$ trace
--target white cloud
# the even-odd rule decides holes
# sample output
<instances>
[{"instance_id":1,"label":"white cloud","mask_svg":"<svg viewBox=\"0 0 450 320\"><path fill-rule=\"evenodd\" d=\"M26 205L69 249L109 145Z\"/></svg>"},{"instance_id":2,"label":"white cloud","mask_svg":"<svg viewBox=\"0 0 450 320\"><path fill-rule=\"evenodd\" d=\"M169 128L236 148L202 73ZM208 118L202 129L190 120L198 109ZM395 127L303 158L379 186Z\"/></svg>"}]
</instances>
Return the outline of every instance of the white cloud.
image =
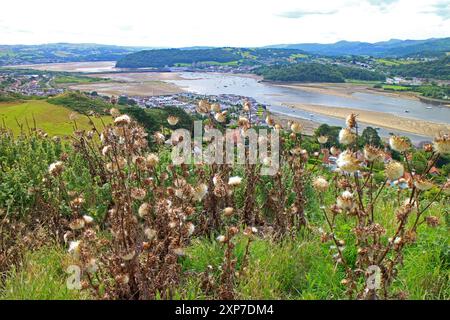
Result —
<instances>
[{"instance_id":1,"label":"white cloud","mask_svg":"<svg viewBox=\"0 0 450 320\"><path fill-rule=\"evenodd\" d=\"M449 0L338 0L330 1L314 0L261 0L257 1L233 0L222 1L200 0L126 0L95 1L91 0L63 1L39 0L15 0L2 3L0 14L0 44L26 44L60 42L84 42L126 45L161 46L188 46L195 45L236 46L256 46L281 43L320 42L333 42L341 40L380 41L392 38L415 39L450 36L450 20L448 14Z\"/></svg>"}]
</instances>

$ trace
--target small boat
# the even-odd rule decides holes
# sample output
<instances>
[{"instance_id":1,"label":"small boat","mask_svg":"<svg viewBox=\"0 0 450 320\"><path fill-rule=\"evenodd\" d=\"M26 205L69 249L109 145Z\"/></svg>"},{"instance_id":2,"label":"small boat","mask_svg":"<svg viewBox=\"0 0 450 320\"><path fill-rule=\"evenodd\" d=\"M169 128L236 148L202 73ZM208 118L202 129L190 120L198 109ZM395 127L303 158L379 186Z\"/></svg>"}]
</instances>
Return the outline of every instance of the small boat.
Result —
<instances>
[{"instance_id":1,"label":"small boat","mask_svg":"<svg viewBox=\"0 0 450 320\"><path fill-rule=\"evenodd\" d=\"M427 106L426 109L432 109L432 107L431 106Z\"/></svg>"},{"instance_id":2,"label":"small boat","mask_svg":"<svg viewBox=\"0 0 450 320\"><path fill-rule=\"evenodd\" d=\"M408 110L403 111L406 113L407 113L411 112Z\"/></svg>"}]
</instances>

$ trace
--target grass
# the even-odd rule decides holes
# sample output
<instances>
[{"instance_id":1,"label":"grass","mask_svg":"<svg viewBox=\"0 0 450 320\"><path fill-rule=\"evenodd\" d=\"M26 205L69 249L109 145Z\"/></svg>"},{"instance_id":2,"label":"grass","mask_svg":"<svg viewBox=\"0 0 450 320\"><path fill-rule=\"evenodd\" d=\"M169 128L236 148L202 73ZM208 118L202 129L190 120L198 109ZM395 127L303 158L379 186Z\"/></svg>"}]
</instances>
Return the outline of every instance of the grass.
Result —
<instances>
[{"instance_id":1,"label":"grass","mask_svg":"<svg viewBox=\"0 0 450 320\"><path fill-rule=\"evenodd\" d=\"M381 87L385 90L400 91L409 91L410 89L409 87L398 85L384 85Z\"/></svg>"},{"instance_id":2,"label":"grass","mask_svg":"<svg viewBox=\"0 0 450 320\"><path fill-rule=\"evenodd\" d=\"M79 129L90 129L89 120L86 116L75 113L68 108L51 104L43 100L31 100L21 103L0 103L0 121L2 125L11 129L15 135L21 132L19 124L23 126L23 130L27 130L27 122L29 127L32 127L35 119L37 127L43 130L50 135L70 135L74 129L74 124L70 117L71 114L77 114L76 124ZM101 119L93 119L96 126L101 126ZM111 117L103 117L105 122L109 122Z\"/></svg>"},{"instance_id":3,"label":"grass","mask_svg":"<svg viewBox=\"0 0 450 320\"><path fill-rule=\"evenodd\" d=\"M63 300L84 299L88 298L86 292L68 289L66 283L69 274L66 273L63 266L66 255L62 248L56 247L45 247L37 251L28 253L25 258L22 269L13 269L8 273L7 278L4 284L0 289L0 300Z\"/></svg>"},{"instance_id":4,"label":"grass","mask_svg":"<svg viewBox=\"0 0 450 320\"><path fill-rule=\"evenodd\" d=\"M63 75L59 76L56 76L54 80L55 85L56 84L85 84L99 82L105 82L109 80L106 80L108 79L83 76Z\"/></svg>"}]
</instances>

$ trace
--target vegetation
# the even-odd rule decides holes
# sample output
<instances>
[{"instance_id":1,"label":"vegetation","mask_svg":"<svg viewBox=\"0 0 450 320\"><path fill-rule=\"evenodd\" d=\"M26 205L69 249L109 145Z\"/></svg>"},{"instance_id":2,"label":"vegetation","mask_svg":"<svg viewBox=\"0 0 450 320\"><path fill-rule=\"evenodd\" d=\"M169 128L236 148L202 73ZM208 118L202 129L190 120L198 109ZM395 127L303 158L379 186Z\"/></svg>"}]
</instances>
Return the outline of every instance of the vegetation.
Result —
<instances>
[{"instance_id":1,"label":"vegetation","mask_svg":"<svg viewBox=\"0 0 450 320\"><path fill-rule=\"evenodd\" d=\"M87 115L93 113L103 114L107 113L111 106L110 104L101 98L89 96L85 94L77 92L68 92L61 95L55 97L51 97L46 100L51 104L58 105L67 107L76 112Z\"/></svg>"},{"instance_id":2,"label":"vegetation","mask_svg":"<svg viewBox=\"0 0 450 320\"><path fill-rule=\"evenodd\" d=\"M446 56L446 57L432 61L424 62L409 64L402 64L390 67L388 71L394 75L398 75L406 77L431 78L437 79L450 80L450 56Z\"/></svg>"},{"instance_id":3,"label":"vegetation","mask_svg":"<svg viewBox=\"0 0 450 320\"><path fill-rule=\"evenodd\" d=\"M266 63L275 61L282 62L286 62L304 57L295 55L303 52L298 50L271 49L257 48L259 49L238 48L210 48L208 49L196 49L190 50L174 49L147 50L130 54L124 57L117 62L117 67L128 68L157 68L175 66L188 66L195 63L214 65L238 65L236 64L252 65L260 63Z\"/></svg>"},{"instance_id":4,"label":"vegetation","mask_svg":"<svg viewBox=\"0 0 450 320\"><path fill-rule=\"evenodd\" d=\"M75 62L84 61L114 61L123 56L129 53L143 49L138 47L126 47L102 45L90 44L80 44L58 43L56 44L32 45L0 45L0 66L5 65L27 64L50 63Z\"/></svg>"},{"instance_id":5,"label":"vegetation","mask_svg":"<svg viewBox=\"0 0 450 320\"><path fill-rule=\"evenodd\" d=\"M76 129L89 129L91 120L98 125L103 121L109 122L110 118L95 118L90 120L85 116L65 107L48 103L44 100L26 100L28 101L9 103L0 103L0 121L1 125L12 129L13 133L18 134L22 132L26 133L32 130L39 129L51 136L65 136L69 135Z\"/></svg>"},{"instance_id":6,"label":"vegetation","mask_svg":"<svg viewBox=\"0 0 450 320\"><path fill-rule=\"evenodd\" d=\"M136 108L128 107L131 118L112 108L112 122L93 123L84 131L76 130L69 140L53 139L35 130L17 137L7 128L0 129L0 217L1 239L0 262L0 298L31 299L245 299L250 298L273 299L450 299L447 206L450 187L447 177L431 174L430 169L450 153L450 140L446 134L420 150L414 150L406 138L393 136L388 147L397 152L399 160L386 163L374 129L366 129L359 138L355 114L348 117L346 129L322 126L317 132L317 143L302 136L300 124L293 122L284 130L268 115L266 122L271 127L277 127L281 136L280 167L273 176L261 176L258 171L272 162L265 160L260 165L247 161L237 164L195 163L173 164L170 155L173 146L181 146L185 140L169 132L189 120L178 109L156 110L154 115L169 116L156 133L150 135L135 119L144 124L148 118ZM196 114L209 127L222 131L229 121L216 106L202 99ZM248 117L248 106L244 105L238 120L236 135L253 129ZM338 156L338 171L331 171L321 163L326 152ZM80 268L80 277L69 283L77 290L68 290L65 271ZM413 166L418 173L409 179L404 173L410 173ZM338 131L337 140L327 134ZM205 140L202 149L211 146Z\"/></svg>"},{"instance_id":7,"label":"vegetation","mask_svg":"<svg viewBox=\"0 0 450 320\"><path fill-rule=\"evenodd\" d=\"M266 80L279 81L317 82L345 82L346 79L367 80L384 80L384 76L378 73L358 68L340 66L316 63L298 63L298 64L266 66L260 68L256 70L256 73L263 76Z\"/></svg>"}]
</instances>

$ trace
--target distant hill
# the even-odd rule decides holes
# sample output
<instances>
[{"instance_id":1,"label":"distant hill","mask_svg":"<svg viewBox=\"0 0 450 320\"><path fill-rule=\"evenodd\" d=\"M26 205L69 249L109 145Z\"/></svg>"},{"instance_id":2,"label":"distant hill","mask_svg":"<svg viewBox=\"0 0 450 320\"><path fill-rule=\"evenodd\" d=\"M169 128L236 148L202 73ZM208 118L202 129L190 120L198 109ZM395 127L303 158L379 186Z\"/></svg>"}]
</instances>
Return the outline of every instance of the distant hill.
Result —
<instances>
[{"instance_id":1,"label":"distant hill","mask_svg":"<svg viewBox=\"0 0 450 320\"><path fill-rule=\"evenodd\" d=\"M303 51L296 49L248 48L212 48L190 49L174 49L146 50L130 54L122 58L117 62L116 66L122 68L142 68L149 67L158 68L168 66L182 66L202 63L207 64L238 65L251 65L290 62L308 57Z\"/></svg>"},{"instance_id":2,"label":"distant hill","mask_svg":"<svg viewBox=\"0 0 450 320\"><path fill-rule=\"evenodd\" d=\"M108 45L56 43L54 44L32 45L0 45L0 66L5 65L33 64L42 63L56 63L69 62L92 61L115 61L127 54L149 48L145 47L129 47Z\"/></svg>"},{"instance_id":3,"label":"distant hill","mask_svg":"<svg viewBox=\"0 0 450 320\"><path fill-rule=\"evenodd\" d=\"M450 37L448 38L442 38L438 39L434 38L423 40L402 40L394 39L387 41L372 43L362 42L340 41L333 44L306 43L298 44L288 44L267 46L267 48L299 49L308 52L323 55L333 56L346 55L365 55L377 57L394 57L417 56L443 56L446 52L450 52Z\"/></svg>"}]
</instances>

